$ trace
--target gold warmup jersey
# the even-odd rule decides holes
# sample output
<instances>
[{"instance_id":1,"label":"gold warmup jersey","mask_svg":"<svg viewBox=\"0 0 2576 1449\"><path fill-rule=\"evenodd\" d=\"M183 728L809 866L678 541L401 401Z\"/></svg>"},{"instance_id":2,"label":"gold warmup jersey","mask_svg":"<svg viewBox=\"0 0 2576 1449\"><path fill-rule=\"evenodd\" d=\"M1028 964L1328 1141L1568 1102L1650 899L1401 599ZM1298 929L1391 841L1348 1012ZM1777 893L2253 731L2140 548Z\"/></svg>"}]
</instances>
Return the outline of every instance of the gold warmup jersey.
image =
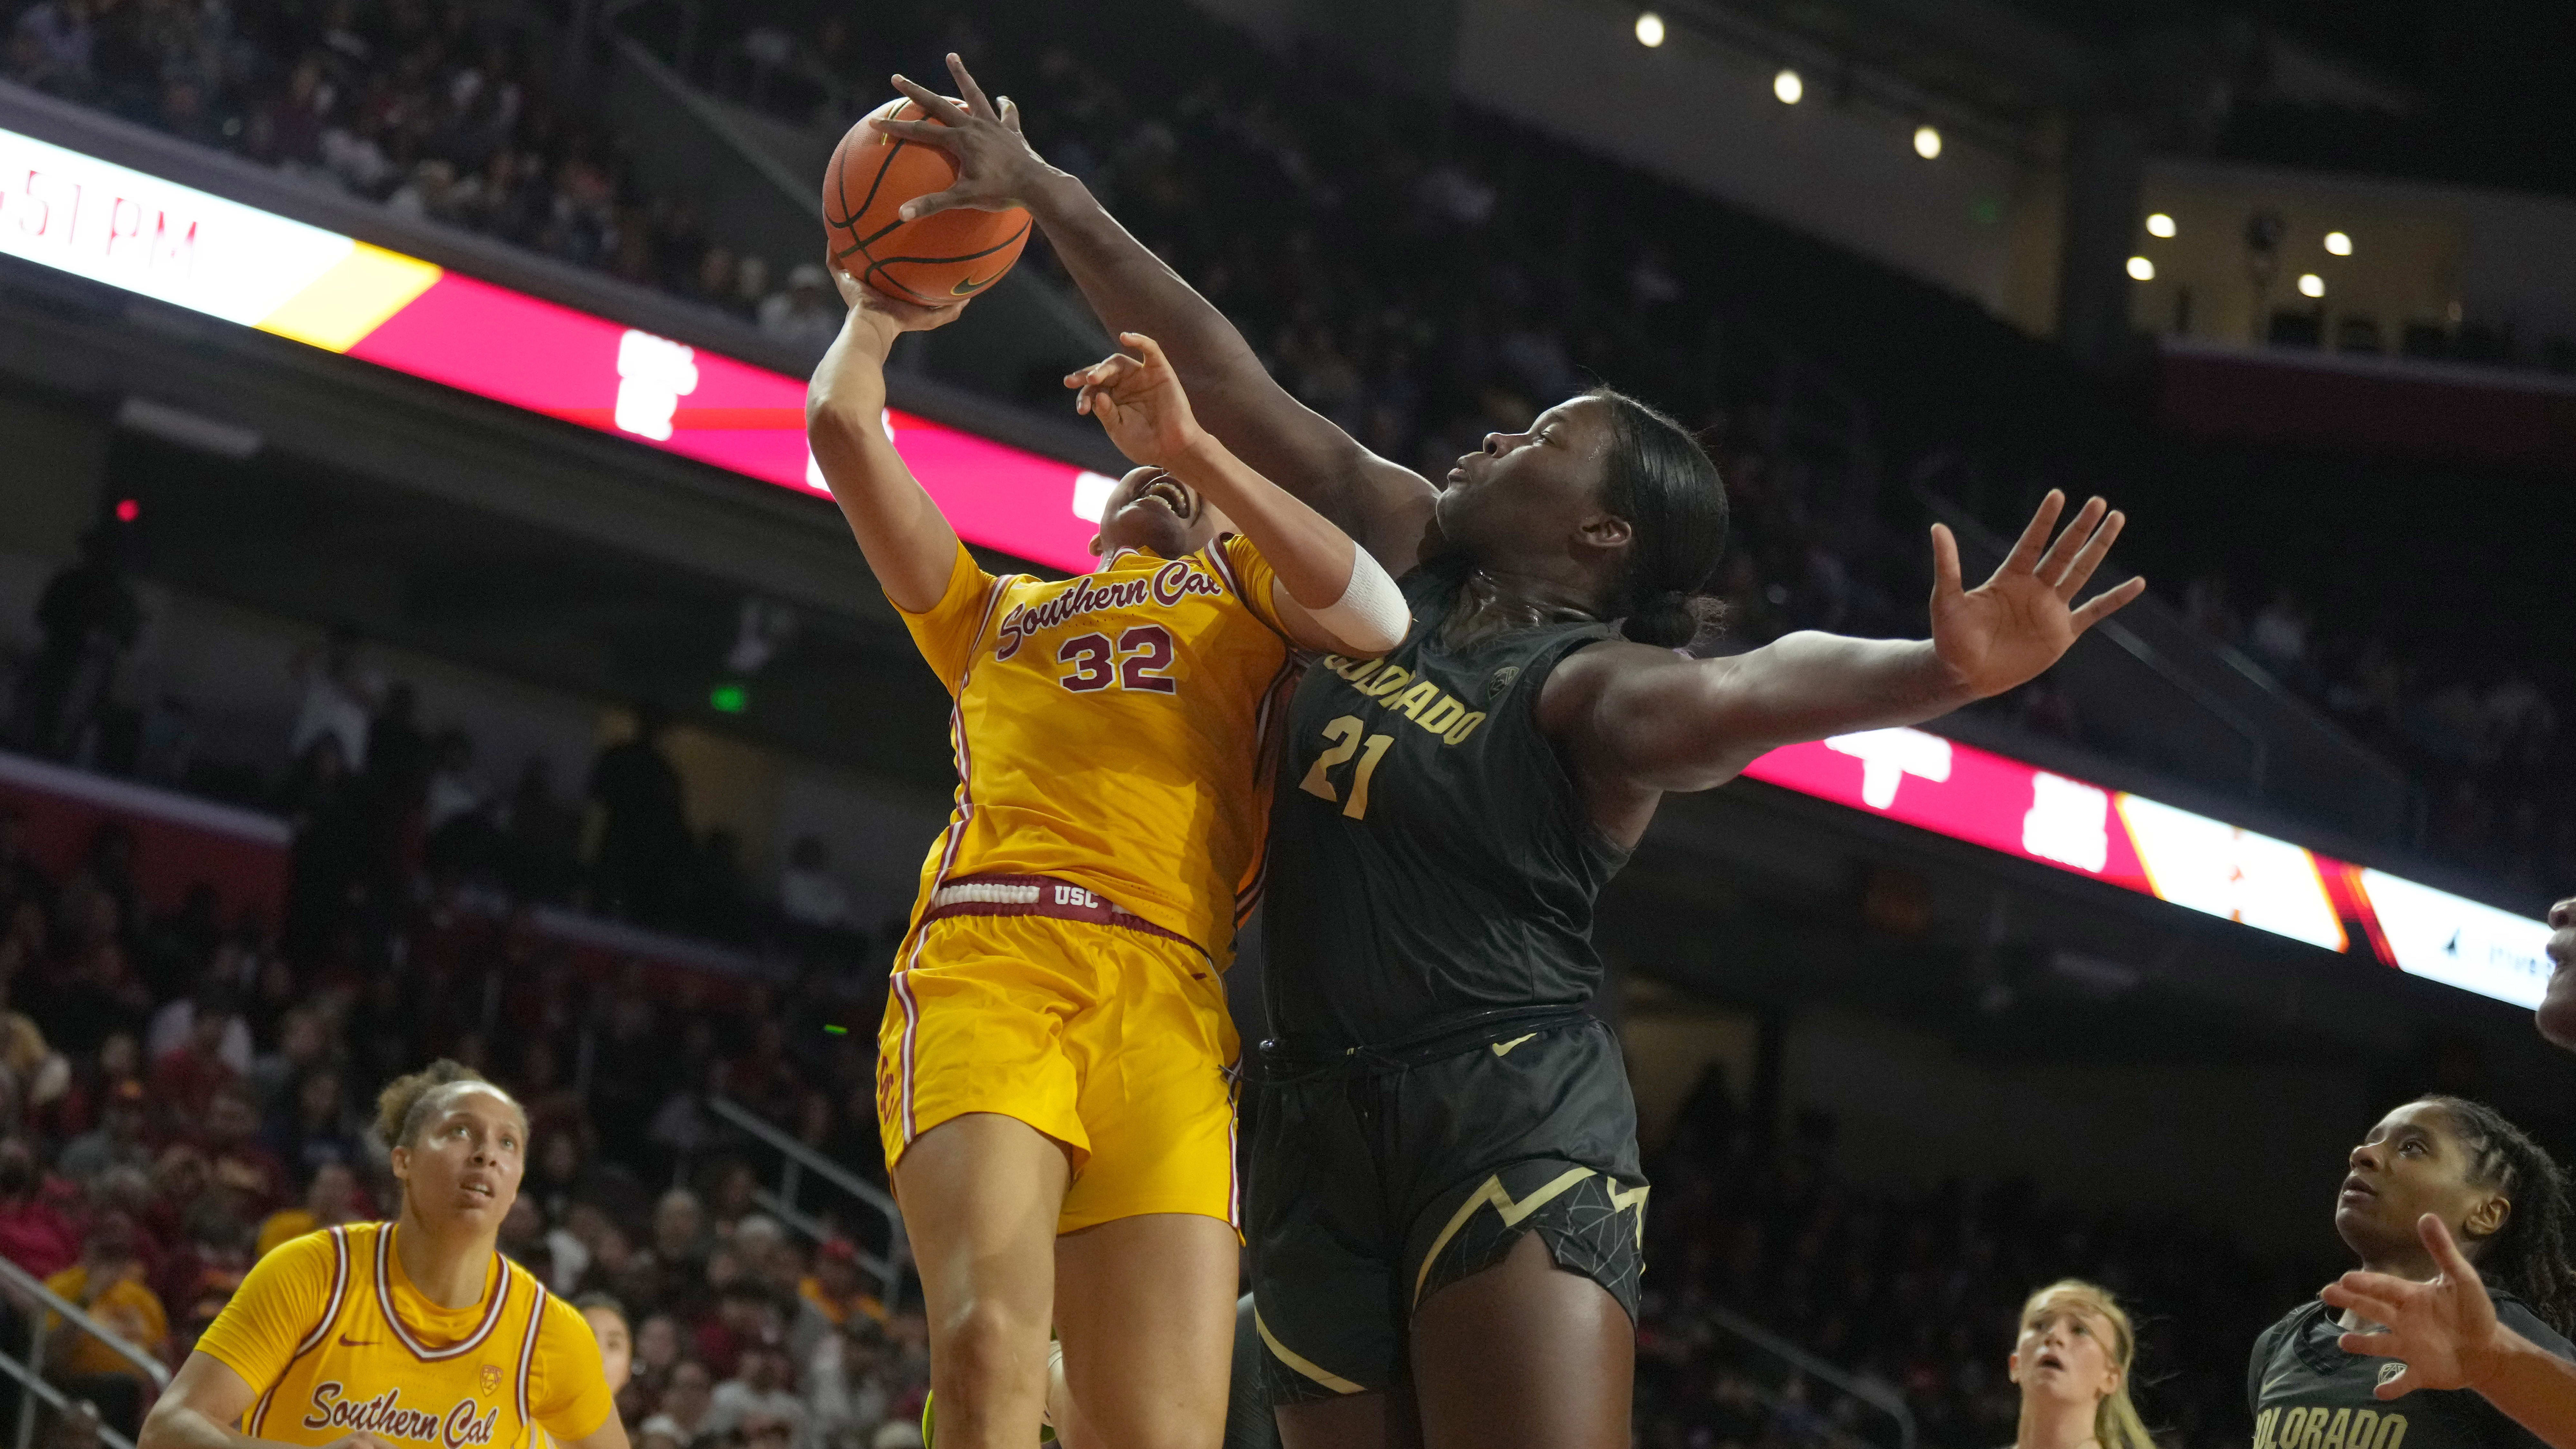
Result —
<instances>
[{"instance_id":1,"label":"gold warmup jersey","mask_svg":"<svg viewBox=\"0 0 2576 1449\"><path fill-rule=\"evenodd\" d=\"M451 1449L536 1449L545 1439L576 1440L599 1428L614 1410L594 1333L578 1311L546 1290L533 1275L497 1254L481 1301L463 1308L442 1308L415 1290L392 1250L392 1224L353 1224L296 1238L260 1259L196 1348L229 1366L261 1394L239 1427L251 1437L319 1447L362 1429L390 1441Z\"/></svg>"},{"instance_id":2,"label":"gold warmup jersey","mask_svg":"<svg viewBox=\"0 0 2576 1449\"><path fill-rule=\"evenodd\" d=\"M960 778L952 820L928 853L915 918L942 881L988 874L1046 875L1090 888L1133 914L1199 945L1220 967L1230 959L1234 928L1258 900L1275 724L1297 670L1271 601L1273 572L1247 539L1230 535L1182 559L1122 550L1089 575L1057 582L986 574L961 546L945 594L928 613L904 616L917 645L956 701L950 731Z\"/></svg>"}]
</instances>

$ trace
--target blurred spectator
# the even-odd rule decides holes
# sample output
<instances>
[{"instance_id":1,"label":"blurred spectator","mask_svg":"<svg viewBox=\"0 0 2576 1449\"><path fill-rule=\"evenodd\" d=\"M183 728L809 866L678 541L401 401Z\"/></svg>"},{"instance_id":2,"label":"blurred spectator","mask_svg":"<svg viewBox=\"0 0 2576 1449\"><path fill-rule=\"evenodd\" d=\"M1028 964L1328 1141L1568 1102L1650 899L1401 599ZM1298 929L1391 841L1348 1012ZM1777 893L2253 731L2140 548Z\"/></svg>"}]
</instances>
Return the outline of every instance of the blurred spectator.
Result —
<instances>
[{"instance_id":1,"label":"blurred spectator","mask_svg":"<svg viewBox=\"0 0 2576 1449\"><path fill-rule=\"evenodd\" d=\"M845 885L831 872L828 846L819 836L802 835L792 844L788 864L780 876L780 910L790 922L821 929L847 929L857 925Z\"/></svg>"},{"instance_id":2,"label":"blurred spectator","mask_svg":"<svg viewBox=\"0 0 2576 1449\"><path fill-rule=\"evenodd\" d=\"M64 1174L82 1182L92 1180L115 1168L149 1169L153 1157L147 1137L149 1125L146 1089L141 1082L129 1077L114 1081L100 1110L98 1125L66 1144L58 1163Z\"/></svg>"},{"instance_id":3,"label":"blurred spectator","mask_svg":"<svg viewBox=\"0 0 2576 1449\"><path fill-rule=\"evenodd\" d=\"M589 793L594 812L595 878L601 906L609 911L653 924L667 919L680 899L695 851L687 819L681 779L664 752L661 741L669 719L659 705L648 701L636 708L636 730L630 738L603 750L594 764Z\"/></svg>"},{"instance_id":4,"label":"blurred spectator","mask_svg":"<svg viewBox=\"0 0 2576 1449\"><path fill-rule=\"evenodd\" d=\"M308 761L315 744L326 737L336 742L339 768L352 772L365 766L370 721L383 687L380 679L360 665L357 656L358 642L354 636L336 630L324 643L300 651L291 668L302 687L302 703L288 744L291 757Z\"/></svg>"},{"instance_id":5,"label":"blurred spectator","mask_svg":"<svg viewBox=\"0 0 2576 1449\"><path fill-rule=\"evenodd\" d=\"M244 1082L253 1060L252 1039L241 1016L234 988L209 974L191 996L170 1002L154 1015L146 1041L151 1061L151 1083L155 1100L168 1111L187 1114L202 1109L215 1095Z\"/></svg>"},{"instance_id":6,"label":"blurred spectator","mask_svg":"<svg viewBox=\"0 0 2576 1449\"><path fill-rule=\"evenodd\" d=\"M80 1234L57 1200L57 1191L47 1182L31 1145L23 1138L0 1139L0 1255L42 1278L70 1268L80 1254Z\"/></svg>"},{"instance_id":7,"label":"blurred spectator","mask_svg":"<svg viewBox=\"0 0 2576 1449\"><path fill-rule=\"evenodd\" d=\"M797 347L817 351L829 345L845 321L846 309L839 304L821 265L803 262L790 271L786 289L759 302L757 319L760 329L770 336Z\"/></svg>"},{"instance_id":8,"label":"blurred spectator","mask_svg":"<svg viewBox=\"0 0 2576 1449\"><path fill-rule=\"evenodd\" d=\"M141 607L124 569L122 530L102 522L81 535L79 560L49 581L37 604L35 618L41 641L19 685L13 736L23 747L63 760L85 755L96 746L89 729L115 681L122 658L142 627Z\"/></svg>"},{"instance_id":9,"label":"blurred spectator","mask_svg":"<svg viewBox=\"0 0 2576 1449\"><path fill-rule=\"evenodd\" d=\"M259 1225L254 1254L260 1258L296 1237L361 1219L357 1176L351 1167L331 1162L314 1169L300 1205L274 1211Z\"/></svg>"},{"instance_id":10,"label":"blurred spectator","mask_svg":"<svg viewBox=\"0 0 2576 1449\"><path fill-rule=\"evenodd\" d=\"M746 1443L757 1449L817 1449L810 1436L811 1416L804 1402L791 1390L787 1354L782 1346L764 1343L745 1347L737 1357L737 1375L714 1388L705 1431L723 1436L739 1429ZM775 1440L763 1446L762 1439Z\"/></svg>"},{"instance_id":11,"label":"blurred spectator","mask_svg":"<svg viewBox=\"0 0 2576 1449\"><path fill-rule=\"evenodd\" d=\"M162 1354L169 1334L169 1320L161 1300L146 1283L146 1269L132 1222L120 1214L109 1214L91 1227L76 1263L46 1278L46 1287L83 1310L128 1348L156 1358ZM139 1430L143 1395L152 1386L149 1377L123 1354L86 1331L65 1323L59 1315L48 1314L47 1372L67 1393L96 1402L106 1423L130 1437Z\"/></svg>"},{"instance_id":12,"label":"blurred spectator","mask_svg":"<svg viewBox=\"0 0 2576 1449\"><path fill-rule=\"evenodd\" d=\"M704 1439L718 1438L711 1423L714 1381L707 1367L699 1361L688 1359L681 1362L672 1370L669 1387L662 1399L658 1418L667 1424L676 1443L684 1449L697 1445Z\"/></svg>"}]
</instances>

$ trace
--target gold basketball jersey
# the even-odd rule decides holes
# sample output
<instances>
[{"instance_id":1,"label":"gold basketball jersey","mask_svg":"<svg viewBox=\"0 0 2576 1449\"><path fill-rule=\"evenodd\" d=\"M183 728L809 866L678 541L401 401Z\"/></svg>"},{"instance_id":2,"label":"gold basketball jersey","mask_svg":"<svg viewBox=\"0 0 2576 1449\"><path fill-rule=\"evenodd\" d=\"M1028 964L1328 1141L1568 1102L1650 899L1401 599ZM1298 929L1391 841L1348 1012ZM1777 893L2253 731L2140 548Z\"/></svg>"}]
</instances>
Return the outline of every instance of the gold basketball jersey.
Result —
<instances>
[{"instance_id":1,"label":"gold basketball jersey","mask_svg":"<svg viewBox=\"0 0 2576 1449\"><path fill-rule=\"evenodd\" d=\"M261 1392L240 1426L252 1437L320 1447L360 1429L389 1440L444 1449L537 1449L540 1428L560 1440L578 1439L600 1427L614 1410L593 1332L577 1310L548 1292L533 1274L495 1253L481 1300L459 1309L442 1308L414 1289L394 1252L394 1224L353 1224L297 1238L262 1258L198 1345Z\"/></svg>"}]
</instances>

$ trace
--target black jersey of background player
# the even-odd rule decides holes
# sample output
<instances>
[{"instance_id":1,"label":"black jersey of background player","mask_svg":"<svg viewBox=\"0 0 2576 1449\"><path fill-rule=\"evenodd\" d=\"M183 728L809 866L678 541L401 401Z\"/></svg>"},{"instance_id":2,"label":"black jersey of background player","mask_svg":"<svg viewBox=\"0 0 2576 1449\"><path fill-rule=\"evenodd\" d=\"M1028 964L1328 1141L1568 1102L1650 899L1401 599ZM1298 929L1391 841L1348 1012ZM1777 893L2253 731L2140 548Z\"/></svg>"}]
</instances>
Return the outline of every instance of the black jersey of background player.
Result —
<instances>
[{"instance_id":1,"label":"black jersey of background player","mask_svg":"<svg viewBox=\"0 0 2576 1449\"><path fill-rule=\"evenodd\" d=\"M2533 1449L2543 1449L2543 1442L2473 1391L2420 1391L2382 1402L2373 1393L2381 1379L2404 1371L2398 1360L2345 1354L2336 1344L2342 1331L2338 1312L2320 1301L2310 1301L2277 1322L2258 1339L2249 1364L2247 1390L2255 1425L2251 1449ZM2560 1357L2576 1358L2568 1340L2544 1324L2520 1298L2489 1284L2500 1321Z\"/></svg>"},{"instance_id":2,"label":"black jersey of background player","mask_svg":"<svg viewBox=\"0 0 2576 1449\"><path fill-rule=\"evenodd\" d=\"M1284 1040L1344 1045L1393 1043L1498 1007L1585 1003L1603 974L1590 940L1594 898L1628 856L1589 820L1575 783L1536 721L1535 702L1549 671L1571 650L1613 633L1599 622L1548 625L1494 634L1454 653L1438 639L1465 577L1463 562L1433 561L1402 581L1415 623L1403 646L1379 661L1329 656L1307 672L1292 701L1286 747L1274 784L1266 926L1266 994L1272 1031Z\"/></svg>"}]
</instances>

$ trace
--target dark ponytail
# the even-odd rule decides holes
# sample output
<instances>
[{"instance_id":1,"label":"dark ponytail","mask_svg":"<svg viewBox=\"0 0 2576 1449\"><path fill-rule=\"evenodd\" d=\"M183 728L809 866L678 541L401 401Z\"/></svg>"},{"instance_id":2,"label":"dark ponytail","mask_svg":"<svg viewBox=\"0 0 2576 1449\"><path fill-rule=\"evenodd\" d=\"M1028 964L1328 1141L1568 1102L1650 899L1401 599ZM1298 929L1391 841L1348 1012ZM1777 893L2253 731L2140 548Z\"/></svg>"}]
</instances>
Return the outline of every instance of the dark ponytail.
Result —
<instances>
[{"instance_id":1,"label":"dark ponytail","mask_svg":"<svg viewBox=\"0 0 2576 1449\"><path fill-rule=\"evenodd\" d=\"M1585 395L1610 404L1613 432L1603 489L1603 506L1631 523L1633 533L1627 567L1610 608L1629 640L1679 648L1694 641L1714 617L1714 602L1704 596L1724 553L1729 529L1728 497L1714 463L1682 424L1650 406L1607 387L1596 387Z\"/></svg>"},{"instance_id":2,"label":"dark ponytail","mask_svg":"<svg viewBox=\"0 0 2576 1449\"><path fill-rule=\"evenodd\" d=\"M2564 1334L2576 1320L2576 1271L2569 1262L2569 1207L2565 1175L2548 1152L2489 1105L2458 1097L2429 1095L2420 1100L2443 1111L2470 1158L2469 1181L2504 1194L2511 1205L2504 1227L2477 1254L2480 1274L2520 1295L2546 1324Z\"/></svg>"}]
</instances>

